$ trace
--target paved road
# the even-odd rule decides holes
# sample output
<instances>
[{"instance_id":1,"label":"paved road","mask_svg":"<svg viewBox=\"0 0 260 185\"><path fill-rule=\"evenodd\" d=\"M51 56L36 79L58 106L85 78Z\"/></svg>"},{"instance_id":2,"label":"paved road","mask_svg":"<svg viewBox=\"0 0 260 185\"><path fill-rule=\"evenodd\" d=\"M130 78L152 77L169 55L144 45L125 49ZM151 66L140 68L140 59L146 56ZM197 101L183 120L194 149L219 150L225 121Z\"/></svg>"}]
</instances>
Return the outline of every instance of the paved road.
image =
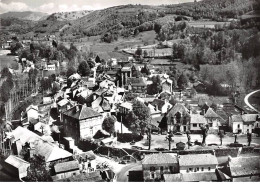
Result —
<instances>
[{"instance_id":1,"label":"paved road","mask_svg":"<svg viewBox=\"0 0 260 185\"><path fill-rule=\"evenodd\" d=\"M245 96L244 101L248 107L249 107L255 111L259 113L260 113L260 111L255 109L249 102L248 100L250 96L254 94L255 93L260 91L260 89L255 91L254 91Z\"/></svg>"},{"instance_id":2,"label":"paved road","mask_svg":"<svg viewBox=\"0 0 260 185\"><path fill-rule=\"evenodd\" d=\"M121 171L117 173L116 176L115 181L118 182L128 182L128 174L130 170L142 170L142 166L140 162L136 162L138 163L135 163L127 165L120 170Z\"/></svg>"}]
</instances>

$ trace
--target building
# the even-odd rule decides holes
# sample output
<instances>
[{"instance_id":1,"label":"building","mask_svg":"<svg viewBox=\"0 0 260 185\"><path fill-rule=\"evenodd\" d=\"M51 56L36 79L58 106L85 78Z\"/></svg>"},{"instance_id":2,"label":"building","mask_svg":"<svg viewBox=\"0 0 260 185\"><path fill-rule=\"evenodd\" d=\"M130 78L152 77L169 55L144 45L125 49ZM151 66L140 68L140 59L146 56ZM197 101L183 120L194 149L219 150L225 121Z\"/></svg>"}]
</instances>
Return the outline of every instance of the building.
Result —
<instances>
[{"instance_id":1,"label":"building","mask_svg":"<svg viewBox=\"0 0 260 185\"><path fill-rule=\"evenodd\" d=\"M82 105L79 104L62 113L61 114L61 115L63 122L65 132L67 137L72 137L77 145L80 140L80 139L84 139L88 137L93 137L97 131L101 129L102 125L102 115L91 108L87 107L86 104Z\"/></svg>"},{"instance_id":2,"label":"building","mask_svg":"<svg viewBox=\"0 0 260 185\"><path fill-rule=\"evenodd\" d=\"M257 114L238 114L236 115L231 115L229 121L229 125L232 127L233 133L239 133L246 134L247 132L252 133L253 129L258 128L259 126L259 115Z\"/></svg>"},{"instance_id":3,"label":"building","mask_svg":"<svg viewBox=\"0 0 260 185\"><path fill-rule=\"evenodd\" d=\"M162 91L167 91L172 92L173 81L170 79L165 79L161 81L162 89Z\"/></svg>"},{"instance_id":4,"label":"building","mask_svg":"<svg viewBox=\"0 0 260 185\"><path fill-rule=\"evenodd\" d=\"M147 84L145 79L142 77L129 77L127 80L125 87L127 89L130 91L132 91L134 93L146 93L147 88Z\"/></svg>"},{"instance_id":5,"label":"building","mask_svg":"<svg viewBox=\"0 0 260 185\"><path fill-rule=\"evenodd\" d=\"M219 126L221 126L220 120L221 120L220 116L216 114L214 110L213 109L209 107L204 116L206 119L207 123L211 129L212 128L218 130Z\"/></svg>"},{"instance_id":6,"label":"building","mask_svg":"<svg viewBox=\"0 0 260 185\"><path fill-rule=\"evenodd\" d=\"M168 153L159 153L155 154L145 155L144 159L142 161L142 165L144 180L152 180L156 178L162 179L163 175L164 174L168 173L172 174L180 172L179 171L178 161L177 156L176 154Z\"/></svg>"},{"instance_id":7,"label":"building","mask_svg":"<svg viewBox=\"0 0 260 185\"><path fill-rule=\"evenodd\" d=\"M215 172L218 162L216 156L215 156L211 154L188 154L186 155L180 155L179 158L179 163L180 173L184 174L187 173L196 173Z\"/></svg>"},{"instance_id":8,"label":"building","mask_svg":"<svg viewBox=\"0 0 260 185\"><path fill-rule=\"evenodd\" d=\"M38 106L32 105L30 105L30 106L26 108L26 112L29 123L31 120L35 120L39 119L39 113Z\"/></svg>"},{"instance_id":9,"label":"building","mask_svg":"<svg viewBox=\"0 0 260 185\"><path fill-rule=\"evenodd\" d=\"M3 166L5 171L6 171L11 174L13 178L16 177L20 179L23 178L27 176L27 170L30 165L30 163L14 155L10 155L5 161L4 165Z\"/></svg>"},{"instance_id":10,"label":"building","mask_svg":"<svg viewBox=\"0 0 260 185\"><path fill-rule=\"evenodd\" d=\"M67 178L71 178L69 177L75 176L80 174L79 165L78 161L72 160L74 161L70 161L59 163L55 165L54 164L55 175L51 177L54 179L57 180Z\"/></svg>"},{"instance_id":11,"label":"building","mask_svg":"<svg viewBox=\"0 0 260 185\"><path fill-rule=\"evenodd\" d=\"M178 132L184 132L189 129L190 120L190 116L189 111L185 106L179 103L176 103L169 111L167 115L167 129L169 133L169 131Z\"/></svg>"},{"instance_id":12,"label":"building","mask_svg":"<svg viewBox=\"0 0 260 185\"><path fill-rule=\"evenodd\" d=\"M152 103L150 104L152 105L156 108L154 109L160 110L162 114L164 114L168 112L168 109L169 111L172 107L172 103L171 105L167 99L163 100L159 99L154 99Z\"/></svg>"},{"instance_id":13,"label":"building","mask_svg":"<svg viewBox=\"0 0 260 185\"><path fill-rule=\"evenodd\" d=\"M233 158L229 157L229 160L228 165L230 169L230 175L232 179L233 182L249 181L253 181L257 180L258 181L260 180L259 175L260 177L260 157L258 156L251 156L249 157L239 157Z\"/></svg>"},{"instance_id":14,"label":"building","mask_svg":"<svg viewBox=\"0 0 260 185\"><path fill-rule=\"evenodd\" d=\"M192 132L196 131L200 131L201 129L200 127L205 125L207 124L207 120L206 119L203 115L197 114L191 114L190 117L190 131Z\"/></svg>"},{"instance_id":15,"label":"building","mask_svg":"<svg viewBox=\"0 0 260 185\"><path fill-rule=\"evenodd\" d=\"M215 172L200 172L196 173L187 173L181 174L183 173L173 174L164 174L165 182L203 182L201 181L205 182L218 181L218 180L217 176Z\"/></svg>"}]
</instances>

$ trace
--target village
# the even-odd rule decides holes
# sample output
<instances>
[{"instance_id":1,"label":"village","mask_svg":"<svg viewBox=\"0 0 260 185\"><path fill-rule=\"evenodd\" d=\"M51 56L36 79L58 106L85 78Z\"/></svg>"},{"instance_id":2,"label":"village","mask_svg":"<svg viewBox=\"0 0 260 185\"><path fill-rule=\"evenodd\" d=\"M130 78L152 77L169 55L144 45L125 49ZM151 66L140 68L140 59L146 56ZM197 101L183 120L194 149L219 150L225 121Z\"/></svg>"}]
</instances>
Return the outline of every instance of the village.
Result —
<instances>
[{"instance_id":1,"label":"village","mask_svg":"<svg viewBox=\"0 0 260 185\"><path fill-rule=\"evenodd\" d=\"M258 181L260 172L259 141L260 114L252 109L238 106L229 99L220 104L208 99L203 98L202 94L196 92L201 88L205 88L203 83L199 81L189 83L184 87L179 83L177 89L167 73L159 73L155 68L162 67L149 64L140 64L139 59L134 57L128 57L128 60L124 61L113 58L106 62L106 69L101 72L97 58L88 58L93 64L89 76L80 75L80 68L68 76L56 74L60 62L42 59L40 69L42 77L52 76L53 80L44 94L42 89L43 83L36 80L37 85L32 96L40 97L39 103L34 102L26 107L21 113L18 120L10 121L6 115L4 128L1 140L1 146L4 154L9 155L1 164L4 168L5 173L10 173L15 176L17 181L26 181L31 174L26 170L34 165L27 160L33 157L45 166L51 178L46 180L57 181L152 181L178 182L213 181ZM22 57L24 74L34 67L33 63ZM153 95L146 93L156 88L156 83L161 86L161 91ZM11 101L5 108L7 113L13 110ZM137 75L148 71L147 75L143 76Z\"/></svg>"}]
</instances>

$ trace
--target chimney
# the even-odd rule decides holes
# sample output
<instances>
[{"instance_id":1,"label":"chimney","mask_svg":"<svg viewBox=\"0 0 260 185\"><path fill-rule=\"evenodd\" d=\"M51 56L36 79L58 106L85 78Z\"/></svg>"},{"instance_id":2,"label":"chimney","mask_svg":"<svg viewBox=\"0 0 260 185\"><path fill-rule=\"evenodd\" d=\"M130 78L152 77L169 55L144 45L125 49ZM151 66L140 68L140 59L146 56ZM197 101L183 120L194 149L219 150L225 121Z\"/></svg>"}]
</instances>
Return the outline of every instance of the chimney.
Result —
<instances>
[{"instance_id":1,"label":"chimney","mask_svg":"<svg viewBox=\"0 0 260 185\"><path fill-rule=\"evenodd\" d=\"M76 105L76 109L75 109L77 113L79 110L79 105Z\"/></svg>"},{"instance_id":2,"label":"chimney","mask_svg":"<svg viewBox=\"0 0 260 185\"><path fill-rule=\"evenodd\" d=\"M67 110L70 109L70 104L67 104Z\"/></svg>"},{"instance_id":3,"label":"chimney","mask_svg":"<svg viewBox=\"0 0 260 185\"><path fill-rule=\"evenodd\" d=\"M155 105L155 110L158 111L159 109L158 110L158 105Z\"/></svg>"}]
</instances>

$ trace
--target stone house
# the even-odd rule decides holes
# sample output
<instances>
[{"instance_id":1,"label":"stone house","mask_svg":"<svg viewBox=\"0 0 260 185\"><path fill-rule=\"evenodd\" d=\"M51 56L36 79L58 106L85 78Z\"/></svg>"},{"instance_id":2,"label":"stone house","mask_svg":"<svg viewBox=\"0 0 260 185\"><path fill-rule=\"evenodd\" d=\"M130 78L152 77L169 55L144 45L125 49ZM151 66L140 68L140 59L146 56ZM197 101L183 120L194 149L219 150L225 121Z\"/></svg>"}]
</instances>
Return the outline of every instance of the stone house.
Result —
<instances>
[{"instance_id":1,"label":"stone house","mask_svg":"<svg viewBox=\"0 0 260 185\"><path fill-rule=\"evenodd\" d=\"M210 128L217 130L218 130L219 126L221 126L221 122L220 124L221 117L218 115L216 113L211 107L209 107L204 116L206 118L207 124L208 124Z\"/></svg>"},{"instance_id":2,"label":"stone house","mask_svg":"<svg viewBox=\"0 0 260 185\"><path fill-rule=\"evenodd\" d=\"M157 178L161 179L163 176L163 174L171 174L178 173L179 171L178 160L176 154L164 153L156 153L158 154L154 154L146 155L142 161L142 168L143 172L144 180L152 180L156 178Z\"/></svg>"},{"instance_id":3,"label":"stone house","mask_svg":"<svg viewBox=\"0 0 260 185\"><path fill-rule=\"evenodd\" d=\"M178 159L179 159L179 163L180 173L184 174L187 173L206 172L215 172L218 162L216 156L211 154L189 154L187 155L180 155Z\"/></svg>"},{"instance_id":4,"label":"stone house","mask_svg":"<svg viewBox=\"0 0 260 185\"><path fill-rule=\"evenodd\" d=\"M191 117L190 122L190 129L191 133L193 131L200 131L201 129L200 127L207 124L207 120L206 119L203 115L197 114L191 114L190 117Z\"/></svg>"},{"instance_id":5,"label":"stone house","mask_svg":"<svg viewBox=\"0 0 260 185\"><path fill-rule=\"evenodd\" d=\"M77 145L80 140L81 139L87 139L85 138L90 137L92 138L95 134L96 132L102 128L102 115L91 108L87 107L86 104L82 105L79 104L62 113L61 115L64 127L64 131L65 131L67 137L72 137Z\"/></svg>"},{"instance_id":6,"label":"stone house","mask_svg":"<svg viewBox=\"0 0 260 185\"><path fill-rule=\"evenodd\" d=\"M229 121L229 125L232 127L233 133L239 133L246 134L247 132L252 133L253 129L257 126L259 127L259 122L256 120L260 119L258 118L258 114L246 114L240 115L242 114L238 114L236 115L231 115Z\"/></svg>"},{"instance_id":7,"label":"stone house","mask_svg":"<svg viewBox=\"0 0 260 185\"><path fill-rule=\"evenodd\" d=\"M184 132L188 130L189 130L190 118L189 110L183 105L179 103L176 103L169 111L167 115L167 129L169 133L169 131L178 132Z\"/></svg>"},{"instance_id":8,"label":"stone house","mask_svg":"<svg viewBox=\"0 0 260 185\"><path fill-rule=\"evenodd\" d=\"M173 81L170 79L165 79L161 81L162 89L162 91L167 91L172 92Z\"/></svg>"},{"instance_id":9,"label":"stone house","mask_svg":"<svg viewBox=\"0 0 260 185\"><path fill-rule=\"evenodd\" d=\"M128 90L133 92L134 93L146 93L147 88L147 84L145 79L142 77L130 77L132 78L128 78L126 84L126 86L125 86Z\"/></svg>"}]
</instances>

